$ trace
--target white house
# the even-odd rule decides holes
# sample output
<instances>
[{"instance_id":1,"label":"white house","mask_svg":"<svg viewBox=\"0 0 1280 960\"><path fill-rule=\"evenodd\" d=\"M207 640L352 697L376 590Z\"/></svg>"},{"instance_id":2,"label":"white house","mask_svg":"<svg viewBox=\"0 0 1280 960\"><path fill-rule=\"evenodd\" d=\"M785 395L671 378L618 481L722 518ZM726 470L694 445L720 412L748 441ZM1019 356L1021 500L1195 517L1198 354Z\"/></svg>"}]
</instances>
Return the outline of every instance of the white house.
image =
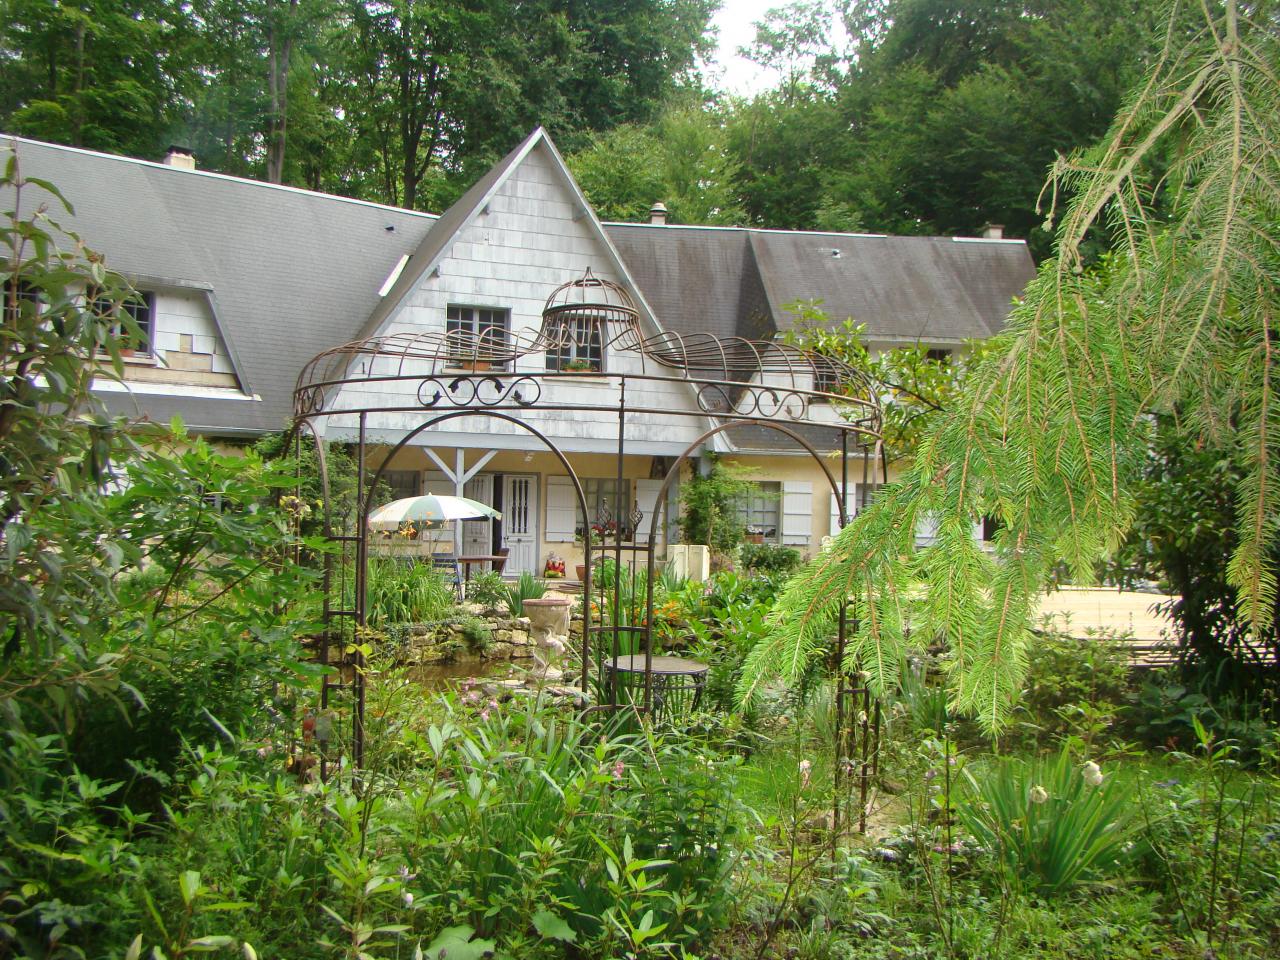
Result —
<instances>
[{"instance_id":1,"label":"white house","mask_svg":"<svg viewBox=\"0 0 1280 960\"><path fill-rule=\"evenodd\" d=\"M943 351L996 332L1034 268L1023 241L989 238L931 238L599 222L546 133L539 128L498 163L451 208L437 216L190 169L181 155L156 163L8 137L25 175L51 180L73 202L75 215L61 218L143 294L136 315L149 336L128 361L125 387L103 380L97 386L116 410L161 421L180 414L191 430L227 442L283 429L291 417L294 384L307 361L321 352L361 338L450 330L505 344L535 338L549 294L588 270L630 292L644 336L669 332L769 339L788 329L792 301L821 299L832 318L862 321L873 346L918 342ZM388 463L387 481L397 494L460 489L503 510L501 525L466 524L470 552L510 547L509 570L539 570L548 552L575 558L576 505L560 462L533 436L501 421L466 417L424 434ZM573 416L531 409L527 419L565 451L585 484L589 510L617 518L654 512L661 465L684 451L715 418L700 411L694 389L664 381L629 399L649 412L626 417L627 453L621 486L616 477L617 415ZM707 441L707 448L756 468L761 492L749 505L750 518L774 541L812 551L833 526L834 502L818 464L764 427L745 426ZM523 354L506 373L580 365L586 375L560 378L551 388L607 402L610 380L592 373L625 372L637 359L586 341L564 355ZM367 424L370 438L394 441L421 415L407 411L379 416ZM806 436L816 447L830 450L835 432L811 427ZM365 384L332 402L360 405ZM21 201L24 208L51 200L34 188ZM338 420L331 427L336 437L355 428Z\"/></svg>"}]
</instances>

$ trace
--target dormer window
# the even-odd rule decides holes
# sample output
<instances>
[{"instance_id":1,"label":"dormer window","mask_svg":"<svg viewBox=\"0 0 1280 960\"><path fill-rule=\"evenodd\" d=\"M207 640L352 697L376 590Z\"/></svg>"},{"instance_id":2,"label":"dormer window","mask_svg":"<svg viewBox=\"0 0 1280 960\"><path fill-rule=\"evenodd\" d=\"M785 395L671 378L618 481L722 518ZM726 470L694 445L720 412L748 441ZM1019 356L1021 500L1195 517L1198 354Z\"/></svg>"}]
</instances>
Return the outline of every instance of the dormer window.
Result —
<instances>
[{"instance_id":1,"label":"dormer window","mask_svg":"<svg viewBox=\"0 0 1280 960\"><path fill-rule=\"evenodd\" d=\"M98 316L110 321L105 335L118 344L121 355L125 357L150 357L153 352L155 312L155 293L150 291L133 291L122 300L116 300L90 291L87 297L89 308Z\"/></svg>"}]
</instances>

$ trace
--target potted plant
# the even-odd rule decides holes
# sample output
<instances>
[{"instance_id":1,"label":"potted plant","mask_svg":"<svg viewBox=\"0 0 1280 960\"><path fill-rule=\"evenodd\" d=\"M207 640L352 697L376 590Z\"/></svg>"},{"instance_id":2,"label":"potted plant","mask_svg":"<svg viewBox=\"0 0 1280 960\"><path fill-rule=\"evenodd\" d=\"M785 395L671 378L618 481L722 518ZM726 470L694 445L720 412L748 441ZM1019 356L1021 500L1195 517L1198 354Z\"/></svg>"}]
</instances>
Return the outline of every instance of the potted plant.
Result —
<instances>
[{"instance_id":1,"label":"potted plant","mask_svg":"<svg viewBox=\"0 0 1280 960\"><path fill-rule=\"evenodd\" d=\"M578 373L585 373L598 372L596 367L590 360L583 358L574 358L562 363L560 368L561 372Z\"/></svg>"},{"instance_id":2,"label":"potted plant","mask_svg":"<svg viewBox=\"0 0 1280 960\"><path fill-rule=\"evenodd\" d=\"M759 525L752 524L746 526L745 533L747 542L754 544L763 544L764 540L764 528Z\"/></svg>"}]
</instances>

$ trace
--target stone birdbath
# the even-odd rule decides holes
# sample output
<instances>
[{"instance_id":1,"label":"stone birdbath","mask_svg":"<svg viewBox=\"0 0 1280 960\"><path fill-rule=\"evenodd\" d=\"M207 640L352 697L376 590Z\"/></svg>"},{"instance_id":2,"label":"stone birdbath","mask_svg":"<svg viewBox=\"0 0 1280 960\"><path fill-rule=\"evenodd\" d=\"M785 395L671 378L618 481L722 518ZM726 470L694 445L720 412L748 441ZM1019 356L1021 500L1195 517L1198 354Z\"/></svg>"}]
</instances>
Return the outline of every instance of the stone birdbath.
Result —
<instances>
[{"instance_id":1,"label":"stone birdbath","mask_svg":"<svg viewBox=\"0 0 1280 960\"><path fill-rule=\"evenodd\" d=\"M552 637L567 638L569 633L570 611L574 601L569 597L557 595L525 599L523 603L523 612L530 622L532 640L540 647L545 649L554 646L549 642Z\"/></svg>"}]
</instances>

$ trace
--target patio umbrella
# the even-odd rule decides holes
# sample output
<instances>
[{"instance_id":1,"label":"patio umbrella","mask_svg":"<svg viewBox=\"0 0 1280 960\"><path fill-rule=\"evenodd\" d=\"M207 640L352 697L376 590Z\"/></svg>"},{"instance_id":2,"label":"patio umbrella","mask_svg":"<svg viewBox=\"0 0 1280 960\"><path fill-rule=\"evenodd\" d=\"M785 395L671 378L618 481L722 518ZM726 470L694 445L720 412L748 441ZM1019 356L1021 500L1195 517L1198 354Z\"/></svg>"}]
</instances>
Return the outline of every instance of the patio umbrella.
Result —
<instances>
[{"instance_id":1,"label":"patio umbrella","mask_svg":"<svg viewBox=\"0 0 1280 960\"><path fill-rule=\"evenodd\" d=\"M490 518L501 520L501 513L489 506L468 498L445 495L423 495L396 500L375 509L369 516L369 527L375 529L396 529L404 522L419 522L436 523L448 521Z\"/></svg>"}]
</instances>

